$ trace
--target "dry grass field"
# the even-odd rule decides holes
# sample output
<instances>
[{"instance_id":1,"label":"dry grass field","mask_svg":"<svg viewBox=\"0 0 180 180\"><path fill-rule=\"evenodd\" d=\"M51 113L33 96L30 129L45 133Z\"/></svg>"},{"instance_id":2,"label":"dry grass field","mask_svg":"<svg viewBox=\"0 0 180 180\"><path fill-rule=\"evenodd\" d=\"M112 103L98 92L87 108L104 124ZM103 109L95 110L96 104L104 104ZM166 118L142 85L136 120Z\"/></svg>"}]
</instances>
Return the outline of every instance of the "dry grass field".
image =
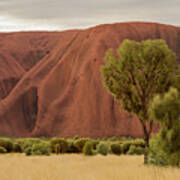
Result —
<instances>
[{"instance_id":1,"label":"dry grass field","mask_svg":"<svg viewBox=\"0 0 180 180\"><path fill-rule=\"evenodd\" d=\"M103 156L99 155L91 157L86 157L82 155L73 154L61 155L53 155L45 157L43 156L33 156L27 157L22 154L8 154L6 155L0 155L0 180L180 180L180 169L174 168L163 168L148 166L143 166L143 156L117 156L113 155Z\"/></svg>"}]
</instances>

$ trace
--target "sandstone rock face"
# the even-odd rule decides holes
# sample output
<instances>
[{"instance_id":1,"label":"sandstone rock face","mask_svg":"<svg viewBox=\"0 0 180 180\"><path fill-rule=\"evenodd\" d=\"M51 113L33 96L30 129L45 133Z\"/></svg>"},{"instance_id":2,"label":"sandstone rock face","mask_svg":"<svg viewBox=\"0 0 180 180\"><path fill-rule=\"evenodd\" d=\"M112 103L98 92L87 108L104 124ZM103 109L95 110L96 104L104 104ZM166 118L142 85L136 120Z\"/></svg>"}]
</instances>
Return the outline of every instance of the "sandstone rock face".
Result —
<instances>
[{"instance_id":1,"label":"sandstone rock face","mask_svg":"<svg viewBox=\"0 0 180 180\"><path fill-rule=\"evenodd\" d=\"M133 115L129 115L120 109L120 104L114 101L112 96L108 94L106 89L102 86L102 80L100 72L100 67L104 62L103 58L105 53L108 48L117 48L123 40L127 38L132 40L141 41L147 39L164 39L168 45L177 55L180 62L180 28L172 26L150 23L121 23L110 25L103 25L83 30L77 30L58 32L37 32L15 33L0 34L0 135L27 136L54 136L71 137L75 135L91 137L118 136L134 136L132 137L142 136L141 126L137 118Z\"/></svg>"}]
</instances>

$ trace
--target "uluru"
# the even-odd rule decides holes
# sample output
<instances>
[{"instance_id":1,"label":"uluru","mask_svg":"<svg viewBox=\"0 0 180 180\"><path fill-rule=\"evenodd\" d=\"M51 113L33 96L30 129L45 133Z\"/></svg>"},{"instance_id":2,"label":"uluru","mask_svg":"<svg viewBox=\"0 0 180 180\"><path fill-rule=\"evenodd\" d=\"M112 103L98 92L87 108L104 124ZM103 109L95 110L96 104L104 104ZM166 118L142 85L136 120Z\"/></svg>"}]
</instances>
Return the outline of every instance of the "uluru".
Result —
<instances>
[{"instance_id":1,"label":"uluru","mask_svg":"<svg viewBox=\"0 0 180 180\"><path fill-rule=\"evenodd\" d=\"M129 39L139 41L150 39L164 39L168 45L177 56L178 61L180 62L180 27L153 23L133 22L131 23L126 23L106 24L82 30L72 30L57 32L26 32L0 33L0 135L7 136L40 136L51 137L55 136L70 137L77 135L84 137L94 137L127 136L138 137L142 136L141 126L137 118L132 114L128 114L121 109L119 103L115 101L102 84L102 79L100 69L104 62L104 56L107 49L112 48L117 49L124 39Z\"/></svg>"}]
</instances>

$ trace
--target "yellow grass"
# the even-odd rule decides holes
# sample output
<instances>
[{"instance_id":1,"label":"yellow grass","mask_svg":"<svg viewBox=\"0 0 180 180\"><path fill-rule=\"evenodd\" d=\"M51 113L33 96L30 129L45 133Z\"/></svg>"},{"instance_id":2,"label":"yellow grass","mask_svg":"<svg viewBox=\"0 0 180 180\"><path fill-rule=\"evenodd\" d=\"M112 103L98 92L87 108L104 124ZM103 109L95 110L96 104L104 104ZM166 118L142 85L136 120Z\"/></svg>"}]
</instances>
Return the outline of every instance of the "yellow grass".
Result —
<instances>
[{"instance_id":1,"label":"yellow grass","mask_svg":"<svg viewBox=\"0 0 180 180\"><path fill-rule=\"evenodd\" d=\"M48 157L41 157L35 156L27 157L21 154L9 154L5 155L0 155L0 180L180 180L180 169L174 168L163 168L148 166L143 166L143 156L119 156L109 155L105 157L100 155L92 157L86 157L82 155L57 155L52 155Z\"/></svg>"}]
</instances>

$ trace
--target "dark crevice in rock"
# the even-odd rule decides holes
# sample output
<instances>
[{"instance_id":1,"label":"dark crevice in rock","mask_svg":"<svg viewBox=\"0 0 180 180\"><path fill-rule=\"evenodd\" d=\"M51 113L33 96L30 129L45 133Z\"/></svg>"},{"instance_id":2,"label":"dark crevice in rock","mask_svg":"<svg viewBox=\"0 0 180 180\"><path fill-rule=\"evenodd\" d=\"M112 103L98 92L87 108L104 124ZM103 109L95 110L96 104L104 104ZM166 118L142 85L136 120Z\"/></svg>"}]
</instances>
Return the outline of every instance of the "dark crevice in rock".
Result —
<instances>
[{"instance_id":1,"label":"dark crevice in rock","mask_svg":"<svg viewBox=\"0 0 180 180\"><path fill-rule=\"evenodd\" d=\"M37 89L36 87L32 87L23 95L22 100L22 107L23 115L25 120L25 124L29 132L32 132L35 127L37 117L38 109L38 102Z\"/></svg>"}]
</instances>

